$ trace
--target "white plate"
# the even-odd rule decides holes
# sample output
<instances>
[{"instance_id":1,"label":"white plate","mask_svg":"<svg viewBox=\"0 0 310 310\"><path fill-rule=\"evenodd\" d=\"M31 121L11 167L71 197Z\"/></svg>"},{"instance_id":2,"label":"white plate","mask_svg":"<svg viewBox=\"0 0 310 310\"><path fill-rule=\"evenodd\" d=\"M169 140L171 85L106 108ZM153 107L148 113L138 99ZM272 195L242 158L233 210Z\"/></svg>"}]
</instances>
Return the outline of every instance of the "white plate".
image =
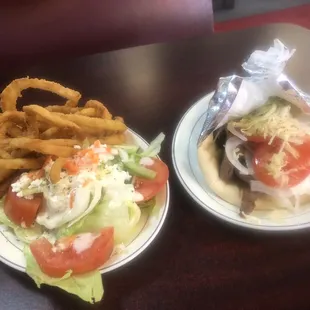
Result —
<instances>
[{"instance_id":1,"label":"white plate","mask_svg":"<svg viewBox=\"0 0 310 310\"><path fill-rule=\"evenodd\" d=\"M229 223L256 230L273 231L283 231L303 229L310 227L310 204L293 213L288 211L257 211L253 213L256 219L244 219L239 216L239 208L226 202L215 195L213 191L207 186L199 166L197 154L197 141L203 125L208 104L213 94L214 93L210 93L194 104L185 114L179 123L173 138L172 153L173 164L178 177L184 187L191 197L202 207L217 217Z\"/></svg>"},{"instance_id":2,"label":"white plate","mask_svg":"<svg viewBox=\"0 0 310 310\"><path fill-rule=\"evenodd\" d=\"M169 184L168 181L165 187L157 196L156 201L156 205L151 213L142 217L141 222L137 231L122 253L114 255L109 260L99 271L103 274L123 266L131 261L144 251L152 242L158 234L162 227L166 218L168 210L170 198ZM23 253L23 243L16 239L15 235L8 229L4 226L0 224L0 261L13 268L20 271L25 272L25 259ZM136 144L142 148L146 148L148 144L144 139L134 132L129 129L126 134L128 142Z\"/></svg>"}]
</instances>

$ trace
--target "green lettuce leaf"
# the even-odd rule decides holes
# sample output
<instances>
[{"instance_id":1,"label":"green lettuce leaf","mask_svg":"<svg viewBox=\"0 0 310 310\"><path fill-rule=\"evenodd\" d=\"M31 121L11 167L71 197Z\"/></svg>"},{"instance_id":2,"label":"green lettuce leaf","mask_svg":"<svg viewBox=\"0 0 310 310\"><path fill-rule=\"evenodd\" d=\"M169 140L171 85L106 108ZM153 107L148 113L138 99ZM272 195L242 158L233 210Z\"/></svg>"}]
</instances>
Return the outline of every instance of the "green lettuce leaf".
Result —
<instances>
[{"instance_id":1,"label":"green lettuce leaf","mask_svg":"<svg viewBox=\"0 0 310 310\"><path fill-rule=\"evenodd\" d=\"M164 141L165 137L166 136L162 133L160 133L150 144L147 149L146 149L140 154L138 154L142 157L154 157L158 155L160 151L162 142Z\"/></svg>"},{"instance_id":2,"label":"green lettuce leaf","mask_svg":"<svg viewBox=\"0 0 310 310\"><path fill-rule=\"evenodd\" d=\"M51 286L55 286L64 290L72 294L76 295L85 301L90 303L94 303L100 301L103 297L104 292L101 275L98 270L84 274L80 275L71 275L71 271L67 272L62 278L54 278L50 277L42 272L37 263L31 252L30 248L26 245L24 248L24 253L26 260L26 271L29 276L34 280L39 289L42 284L46 284Z\"/></svg>"},{"instance_id":3,"label":"green lettuce leaf","mask_svg":"<svg viewBox=\"0 0 310 310\"><path fill-rule=\"evenodd\" d=\"M0 204L0 223L12 229L19 240L25 243L30 243L35 240L42 236L43 232L42 228L38 225L36 223L33 227L29 228L23 228L19 226L14 223L8 218L4 212L3 206L3 202L1 199Z\"/></svg>"},{"instance_id":4,"label":"green lettuce leaf","mask_svg":"<svg viewBox=\"0 0 310 310\"><path fill-rule=\"evenodd\" d=\"M71 226L70 227L64 226L59 230L57 234L57 238L68 236L81 233L90 232L99 232L102 228L112 226L114 227L114 240L115 244L127 243L126 242L139 221L141 214L140 208L138 207L136 203L130 201L120 207L114 208L109 207L109 201L104 199L103 199L90 213Z\"/></svg>"}]
</instances>

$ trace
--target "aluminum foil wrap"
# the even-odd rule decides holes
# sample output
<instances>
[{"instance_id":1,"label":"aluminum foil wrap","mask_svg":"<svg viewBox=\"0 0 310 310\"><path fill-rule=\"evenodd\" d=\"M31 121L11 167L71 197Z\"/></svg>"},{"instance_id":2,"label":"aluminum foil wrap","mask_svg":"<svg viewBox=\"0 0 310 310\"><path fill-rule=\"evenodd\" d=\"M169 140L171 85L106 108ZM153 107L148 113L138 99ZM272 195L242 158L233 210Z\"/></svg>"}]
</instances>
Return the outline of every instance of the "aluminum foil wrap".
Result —
<instances>
[{"instance_id":1,"label":"aluminum foil wrap","mask_svg":"<svg viewBox=\"0 0 310 310\"><path fill-rule=\"evenodd\" d=\"M257 108L265 104L267 100L270 96L276 96L285 99L298 107L305 113L310 114L310 96L299 89L283 72L288 61L293 55L296 50L290 50L279 40L275 38L274 43L267 51L256 50L250 56L242 65L243 68L248 75L244 77L234 75L220 78L215 91L208 105L204 124L198 140L198 145L209 135L216 129L227 123L230 119L241 117L251 112Z\"/></svg>"}]
</instances>

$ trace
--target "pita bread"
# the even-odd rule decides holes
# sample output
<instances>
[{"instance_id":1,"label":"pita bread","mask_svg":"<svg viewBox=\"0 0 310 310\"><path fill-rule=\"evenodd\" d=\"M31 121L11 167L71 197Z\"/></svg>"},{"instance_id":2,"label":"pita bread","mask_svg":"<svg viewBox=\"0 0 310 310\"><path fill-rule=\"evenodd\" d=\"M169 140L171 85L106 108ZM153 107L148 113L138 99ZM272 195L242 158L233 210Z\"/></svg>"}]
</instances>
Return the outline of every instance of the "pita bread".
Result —
<instances>
[{"instance_id":1,"label":"pita bread","mask_svg":"<svg viewBox=\"0 0 310 310\"><path fill-rule=\"evenodd\" d=\"M208 185L213 192L222 199L227 202L237 207L241 206L243 192L244 188L236 182L227 183L222 180L219 175L220 159L220 155L221 151L218 147L214 141L212 133L206 138L198 148L198 159L200 167L204 175L205 180ZM272 210L280 208L283 209L287 209L280 200L266 194L260 193L257 200L255 202L255 210ZM300 197L300 204L304 204L310 201L310 195L304 195ZM291 199L292 203L295 202Z\"/></svg>"}]
</instances>

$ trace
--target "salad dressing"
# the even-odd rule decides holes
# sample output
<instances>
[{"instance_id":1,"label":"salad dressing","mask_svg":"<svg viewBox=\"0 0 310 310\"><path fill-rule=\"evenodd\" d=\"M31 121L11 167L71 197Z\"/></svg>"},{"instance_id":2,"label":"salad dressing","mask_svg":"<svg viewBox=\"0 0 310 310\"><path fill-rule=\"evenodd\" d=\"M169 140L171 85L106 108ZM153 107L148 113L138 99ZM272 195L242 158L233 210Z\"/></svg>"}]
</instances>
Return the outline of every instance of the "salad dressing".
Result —
<instances>
[{"instance_id":1,"label":"salad dressing","mask_svg":"<svg viewBox=\"0 0 310 310\"><path fill-rule=\"evenodd\" d=\"M132 183L132 176L126 171L121 169L119 163L111 164L119 152L114 148L109 148L105 145L93 145L88 148L92 154L98 154L100 160L95 163L91 162L86 149L86 153L73 157L72 161L79 166L79 170L77 174L71 175L64 171L61 172L60 181L53 185L49 179L49 173L53 163L52 159L45 167L45 175L43 178L32 180L25 174L16 182L12 184L12 189L19 196L23 197L23 191L33 188L41 188L37 192L42 192L44 198L44 205L41 209L36 218L36 222L50 230L57 229L66 224L70 227L79 221L86 215L92 212L102 199L106 202L106 208L105 213L107 218L115 216L130 220L130 212L129 207L122 207L130 203L140 202L145 199L140 193L136 192ZM145 157L140 160L146 165L153 164L153 160L149 157ZM30 200L34 195L27 195Z\"/></svg>"},{"instance_id":2,"label":"salad dressing","mask_svg":"<svg viewBox=\"0 0 310 310\"><path fill-rule=\"evenodd\" d=\"M134 201L136 202L140 202L144 200L144 198L142 194L138 192L134 192Z\"/></svg>"},{"instance_id":3,"label":"salad dressing","mask_svg":"<svg viewBox=\"0 0 310 310\"><path fill-rule=\"evenodd\" d=\"M141 159L139 163L144 166L152 166L154 164L154 160L152 158L148 157L145 157L141 158Z\"/></svg>"},{"instance_id":4,"label":"salad dressing","mask_svg":"<svg viewBox=\"0 0 310 310\"><path fill-rule=\"evenodd\" d=\"M44 192L45 204L45 208L37 215L36 222L41 225L49 229L53 229L58 228L64 224L74 219L80 214L84 212L89 204L90 198L90 190L83 188L77 188L75 191L75 197L72 209L69 204L70 197L71 196L67 194L54 196L48 192Z\"/></svg>"},{"instance_id":5,"label":"salad dressing","mask_svg":"<svg viewBox=\"0 0 310 310\"><path fill-rule=\"evenodd\" d=\"M99 236L99 234L88 233L84 233L77 236L73 243L73 247L77 254L79 254L90 248L94 242Z\"/></svg>"}]
</instances>

